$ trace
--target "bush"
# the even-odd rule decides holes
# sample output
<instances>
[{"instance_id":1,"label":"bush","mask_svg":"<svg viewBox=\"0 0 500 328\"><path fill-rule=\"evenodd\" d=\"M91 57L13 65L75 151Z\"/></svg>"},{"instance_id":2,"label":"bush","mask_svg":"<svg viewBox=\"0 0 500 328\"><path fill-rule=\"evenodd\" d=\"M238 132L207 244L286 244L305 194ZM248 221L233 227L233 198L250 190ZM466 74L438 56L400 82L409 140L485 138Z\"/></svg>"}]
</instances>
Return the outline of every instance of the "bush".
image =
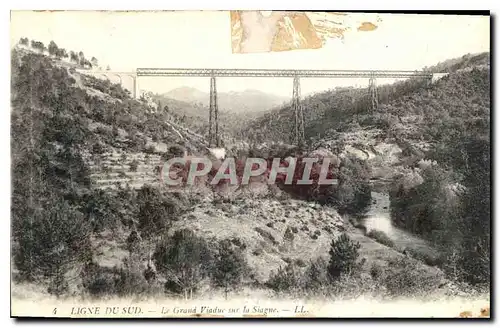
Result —
<instances>
[{"instance_id":1,"label":"bush","mask_svg":"<svg viewBox=\"0 0 500 328\"><path fill-rule=\"evenodd\" d=\"M133 172L137 172L138 167L139 163L135 158L130 164L130 171Z\"/></svg>"},{"instance_id":2,"label":"bush","mask_svg":"<svg viewBox=\"0 0 500 328\"><path fill-rule=\"evenodd\" d=\"M412 297L424 296L436 290L442 282L443 276L437 271L431 271L415 260L404 257L398 259L390 262L384 281L387 290L391 296Z\"/></svg>"},{"instance_id":3,"label":"bush","mask_svg":"<svg viewBox=\"0 0 500 328\"><path fill-rule=\"evenodd\" d=\"M117 294L116 282L119 278L120 271L116 268L112 268L102 267L94 263L88 263L82 271L81 276L84 289L88 292L93 296L98 297L113 295Z\"/></svg>"},{"instance_id":4,"label":"bush","mask_svg":"<svg viewBox=\"0 0 500 328\"><path fill-rule=\"evenodd\" d=\"M171 225L171 222L177 220L178 216L183 209L183 205L180 200L173 195L165 195L157 188L149 186L143 186L138 192L137 196L139 228L143 236L161 235L167 232Z\"/></svg>"},{"instance_id":5,"label":"bush","mask_svg":"<svg viewBox=\"0 0 500 328\"><path fill-rule=\"evenodd\" d=\"M140 295L148 293L149 289L148 283L141 270L140 264L133 261L133 257L131 256L124 261L124 265L117 270L117 276L115 280L115 287L116 293L120 296Z\"/></svg>"},{"instance_id":6,"label":"bush","mask_svg":"<svg viewBox=\"0 0 500 328\"><path fill-rule=\"evenodd\" d=\"M301 285L300 280L300 275L292 262L285 267L280 267L276 272L272 272L268 280L265 284L265 286L272 289L276 292L281 293L286 292L290 292L298 289Z\"/></svg>"},{"instance_id":7,"label":"bush","mask_svg":"<svg viewBox=\"0 0 500 328\"><path fill-rule=\"evenodd\" d=\"M174 146L170 146L167 153L169 158L182 157L184 156L185 148L185 147L178 145L172 145Z\"/></svg>"},{"instance_id":8,"label":"bush","mask_svg":"<svg viewBox=\"0 0 500 328\"><path fill-rule=\"evenodd\" d=\"M372 265L370 269L370 276L376 281L382 278L385 272L381 265L375 263L375 264Z\"/></svg>"},{"instance_id":9,"label":"bush","mask_svg":"<svg viewBox=\"0 0 500 328\"><path fill-rule=\"evenodd\" d=\"M328 266L328 262L322 258L319 258L311 261L305 273L304 286L307 289L314 291L318 291L327 288L330 284L330 282L327 268Z\"/></svg>"},{"instance_id":10,"label":"bush","mask_svg":"<svg viewBox=\"0 0 500 328\"><path fill-rule=\"evenodd\" d=\"M394 243L386 233L382 231L373 229L369 231L366 235L367 236L375 240L379 243L387 246L392 248L396 247Z\"/></svg>"},{"instance_id":11,"label":"bush","mask_svg":"<svg viewBox=\"0 0 500 328\"><path fill-rule=\"evenodd\" d=\"M156 148L152 145L148 146L144 149L144 151L147 155L148 154L155 154L156 152Z\"/></svg>"},{"instance_id":12,"label":"bush","mask_svg":"<svg viewBox=\"0 0 500 328\"><path fill-rule=\"evenodd\" d=\"M413 258L423 262L430 266L436 266L444 264L445 259L439 254L432 250L423 249L411 248L406 248L405 250L407 254L408 254Z\"/></svg>"},{"instance_id":13,"label":"bush","mask_svg":"<svg viewBox=\"0 0 500 328\"><path fill-rule=\"evenodd\" d=\"M19 246L18 250L14 257L15 264L23 277L31 280L38 275L54 278L57 284L62 281L64 273L78 264L86 261L92 256L90 244L90 239L91 228L89 223L83 215L61 198L48 204L42 209L32 213L33 217L28 217L15 225L15 232Z\"/></svg>"},{"instance_id":14,"label":"bush","mask_svg":"<svg viewBox=\"0 0 500 328\"><path fill-rule=\"evenodd\" d=\"M248 268L244 257L240 249L233 245L232 241L228 239L220 241L218 251L215 257L214 266L211 277L213 284L217 287L222 287L224 290L226 300L227 299L227 295L230 290L238 287L246 269Z\"/></svg>"},{"instance_id":15,"label":"bush","mask_svg":"<svg viewBox=\"0 0 500 328\"><path fill-rule=\"evenodd\" d=\"M421 174L423 181L420 178L420 183L416 185L412 183L408 186L408 180L407 175L403 177L394 184L390 193L391 205L391 219L398 225L412 232L425 237L430 238L433 232L447 229L447 220L443 219L449 217L451 222L458 213L458 208L454 198L448 191L448 186L452 184L451 177L452 173L438 167L431 166L424 169Z\"/></svg>"},{"instance_id":16,"label":"bush","mask_svg":"<svg viewBox=\"0 0 500 328\"><path fill-rule=\"evenodd\" d=\"M167 240L161 241L156 247L154 254L155 263L158 271L164 274L167 280L166 287L172 291L178 293L182 293L185 299L191 299L193 295L198 289L201 283L208 275L212 268L212 254L207 244L203 238L197 236L191 231L187 229L183 229L175 232L173 236Z\"/></svg>"},{"instance_id":17,"label":"bush","mask_svg":"<svg viewBox=\"0 0 500 328\"><path fill-rule=\"evenodd\" d=\"M114 196L102 190L93 190L81 197L83 206L82 207L82 211L89 219L89 221L92 225L93 232L101 232L106 229L110 229L113 230L117 228L120 221L121 215L120 211L123 209L123 204Z\"/></svg>"},{"instance_id":18,"label":"bush","mask_svg":"<svg viewBox=\"0 0 500 328\"><path fill-rule=\"evenodd\" d=\"M359 264L357 260L359 256L359 252L360 244L357 242L353 242L345 232L336 239L332 240L331 247L329 252L330 256L329 264L327 269L331 279L334 280L338 279L342 274L351 275L358 269Z\"/></svg>"},{"instance_id":19,"label":"bush","mask_svg":"<svg viewBox=\"0 0 500 328\"><path fill-rule=\"evenodd\" d=\"M58 297L68 292L69 288L69 285L62 272L57 272L51 280L47 290L48 293L54 295Z\"/></svg>"}]
</instances>

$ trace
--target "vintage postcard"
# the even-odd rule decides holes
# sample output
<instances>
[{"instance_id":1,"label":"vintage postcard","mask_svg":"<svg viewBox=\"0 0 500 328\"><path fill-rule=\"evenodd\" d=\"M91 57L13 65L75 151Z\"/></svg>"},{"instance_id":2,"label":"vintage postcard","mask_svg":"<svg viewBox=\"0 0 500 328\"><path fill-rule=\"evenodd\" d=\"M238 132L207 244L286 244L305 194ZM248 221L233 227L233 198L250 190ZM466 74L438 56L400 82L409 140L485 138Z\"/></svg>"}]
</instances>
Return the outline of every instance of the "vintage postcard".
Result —
<instances>
[{"instance_id":1,"label":"vintage postcard","mask_svg":"<svg viewBox=\"0 0 500 328\"><path fill-rule=\"evenodd\" d=\"M259 11L11 11L11 317L108 318L402 318L490 318L491 237L490 94L490 12L439 14Z\"/></svg>"}]
</instances>

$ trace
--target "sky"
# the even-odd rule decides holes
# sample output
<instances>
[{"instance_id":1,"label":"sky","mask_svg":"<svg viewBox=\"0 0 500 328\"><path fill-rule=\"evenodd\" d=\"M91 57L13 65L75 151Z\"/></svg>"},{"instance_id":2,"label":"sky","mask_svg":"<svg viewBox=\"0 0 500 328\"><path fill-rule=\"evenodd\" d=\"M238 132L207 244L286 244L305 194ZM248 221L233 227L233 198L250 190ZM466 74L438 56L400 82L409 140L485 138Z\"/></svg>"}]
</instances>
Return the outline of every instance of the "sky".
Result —
<instances>
[{"instance_id":1,"label":"sky","mask_svg":"<svg viewBox=\"0 0 500 328\"><path fill-rule=\"evenodd\" d=\"M21 37L38 40L47 44L52 40L67 50L83 51L87 58L95 56L103 67L109 66L115 71L132 71L140 67L185 68L239 68L340 69L415 70L470 53L490 51L490 18L486 16L380 14L381 21L376 30L368 32L348 32L343 40L333 38L321 49L247 54L232 54L230 20L229 11L156 12L119 12L75 11L47 12L13 11L11 15L11 45L15 44ZM222 92L255 89L284 96L292 96L292 79L238 78L218 78L217 89ZM139 81L140 88L160 93L182 86L190 86L209 93L209 78L141 77ZM368 84L368 79L301 79L302 95L340 86L364 86Z\"/></svg>"}]
</instances>

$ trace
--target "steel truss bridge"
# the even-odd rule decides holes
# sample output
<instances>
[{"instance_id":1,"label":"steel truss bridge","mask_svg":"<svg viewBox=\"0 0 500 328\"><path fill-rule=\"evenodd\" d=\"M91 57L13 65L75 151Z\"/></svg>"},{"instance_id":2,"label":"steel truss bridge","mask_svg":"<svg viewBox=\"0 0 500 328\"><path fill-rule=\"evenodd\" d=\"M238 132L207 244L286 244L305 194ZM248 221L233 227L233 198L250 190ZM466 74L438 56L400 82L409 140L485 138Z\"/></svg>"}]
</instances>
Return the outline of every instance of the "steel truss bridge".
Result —
<instances>
[{"instance_id":1,"label":"steel truss bridge","mask_svg":"<svg viewBox=\"0 0 500 328\"><path fill-rule=\"evenodd\" d=\"M135 72L92 71L78 70L82 73L96 76L103 75L107 77L111 75L120 77L120 83L122 83L122 75L129 76L133 78L134 85L132 95L138 98L138 78L155 76L160 77L210 77L210 83L209 132L209 138L208 142L210 146L220 147L220 143L218 117L218 105L216 79L218 77L244 77L289 78L293 78L292 105L295 115L295 143L298 145L303 145L305 140L304 133L304 122L303 109L300 100L300 78L365 78L369 79L369 90L372 109L375 110L378 108L378 96L376 80L382 78L403 78L420 77L426 79L430 84L434 74L421 71L387 70L309 70L279 69L219 69L197 68L137 68Z\"/></svg>"}]
</instances>

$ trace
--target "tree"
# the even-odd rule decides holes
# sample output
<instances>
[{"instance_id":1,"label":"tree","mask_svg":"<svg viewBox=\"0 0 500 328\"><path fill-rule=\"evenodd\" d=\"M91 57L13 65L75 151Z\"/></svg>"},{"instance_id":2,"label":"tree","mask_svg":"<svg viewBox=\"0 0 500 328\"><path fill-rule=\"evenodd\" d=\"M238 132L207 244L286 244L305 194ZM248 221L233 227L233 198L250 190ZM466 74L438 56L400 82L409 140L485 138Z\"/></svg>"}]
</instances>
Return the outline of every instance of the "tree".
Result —
<instances>
[{"instance_id":1,"label":"tree","mask_svg":"<svg viewBox=\"0 0 500 328\"><path fill-rule=\"evenodd\" d=\"M166 286L174 291L178 291L183 294L185 299L192 299L194 293L197 289L210 270L212 261L212 255L204 239L195 235L191 230L186 229L176 231L170 239L162 241L158 244L153 256L158 271L164 274L167 280Z\"/></svg>"},{"instance_id":2,"label":"tree","mask_svg":"<svg viewBox=\"0 0 500 328\"><path fill-rule=\"evenodd\" d=\"M83 67L83 68L87 68L90 64L90 68L91 66L90 62L89 62L84 58L80 58L79 61L79 65Z\"/></svg>"},{"instance_id":3,"label":"tree","mask_svg":"<svg viewBox=\"0 0 500 328\"><path fill-rule=\"evenodd\" d=\"M70 59L73 63L74 62L78 64L79 63L79 59L77 54L73 51L70 51Z\"/></svg>"},{"instance_id":4,"label":"tree","mask_svg":"<svg viewBox=\"0 0 500 328\"><path fill-rule=\"evenodd\" d=\"M55 56L57 53L59 49L55 42L53 41L51 41L48 46L48 50L50 55Z\"/></svg>"},{"instance_id":5,"label":"tree","mask_svg":"<svg viewBox=\"0 0 500 328\"><path fill-rule=\"evenodd\" d=\"M56 50L55 56L59 59L64 58L68 58L68 55L65 49L60 48Z\"/></svg>"},{"instance_id":6,"label":"tree","mask_svg":"<svg viewBox=\"0 0 500 328\"><path fill-rule=\"evenodd\" d=\"M91 63L93 67L98 67L98 60L94 57L91 58Z\"/></svg>"},{"instance_id":7,"label":"tree","mask_svg":"<svg viewBox=\"0 0 500 328\"><path fill-rule=\"evenodd\" d=\"M328 271L331 279L334 280L338 279L342 274L349 274L354 273L354 270L356 270L358 265L357 260L359 256L359 252L360 244L357 242L353 242L346 233L342 233L337 239L332 240L330 251L329 250L330 258L328 267Z\"/></svg>"},{"instance_id":8,"label":"tree","mask_svg":"<svg viewBox=\"0 0 500 328\"><path fill-rule=\"evenodd\" d=\"M22 46L23 45L28 46L29 44L29 39L25 37L26 38L21 38L19 42Z\"/></svg>"},{"instance_id":9,"label":"tree","mask_svg":"<svg viewBox=\"0 0 500 328\"><path fill-rule=\"evenodd\" d=\"M139 235L136 230L133 230L128 237L126 241L127 243L127 248L129 252L130 255L136 251L140 245L141 239Z\"/></svg>"},{"instance_id":10,"label":"tree","mask_svg":"<svg viewBox=\"0 0 500 328\"><path fill-rule=\"evenodd\" d=\"M180 207L177 200L162 194L159 189L149 186L145 186L139 190L137 197L137 201L139 208L138 218L140 231L144 237L149 237L153 235L163 234L167 232L171 225L172 221L177 219L176 217L180 211Z\"/></svg>"},{"instance_id":11,"label":"tree","mask_svg":"<svg viewBox=\"0 0 500 328\"><path fill-rule=\"evenodd\" d=\"M32 210L32 215L22 218L17 218L20 222L19 229L15 234L19 243L19 250L15 255L16 266L23 276L31 280L38 275L52 277L56 286L55 290L60 290L58 286L64 283L64 274L78 263L84 263L91 258L90 236L91 230L90 224L82 214L62 199L53 199L41 208Z\"/></svg>"},{"instance_id":12,"label":"tree","mask_svg":"<svg viewBox=\"0 0 500 328\"><path fill-rule=\"evenodd\" d=\"M225 296L226 300L228 293L232 288L236 288L241 282L244 271L246 268L246 263L241 250L236 248L230 240L227 239L220 241L217 254L215 257L214 269L212 273L212 281L216 287L220 287L224 289Z\"/></svg>"},{"instance_id":13,"label":"tree","mask_svg":"<svg viewBox=\"0 0 500 328\"><path fill-rule=\"evenodd\" d=\"M46 50L45 46L42 42L38 41L31 40L31 46L32 48L37 50L41 53L43 53L45 49Z\"/></svg>"}]
</instances>

